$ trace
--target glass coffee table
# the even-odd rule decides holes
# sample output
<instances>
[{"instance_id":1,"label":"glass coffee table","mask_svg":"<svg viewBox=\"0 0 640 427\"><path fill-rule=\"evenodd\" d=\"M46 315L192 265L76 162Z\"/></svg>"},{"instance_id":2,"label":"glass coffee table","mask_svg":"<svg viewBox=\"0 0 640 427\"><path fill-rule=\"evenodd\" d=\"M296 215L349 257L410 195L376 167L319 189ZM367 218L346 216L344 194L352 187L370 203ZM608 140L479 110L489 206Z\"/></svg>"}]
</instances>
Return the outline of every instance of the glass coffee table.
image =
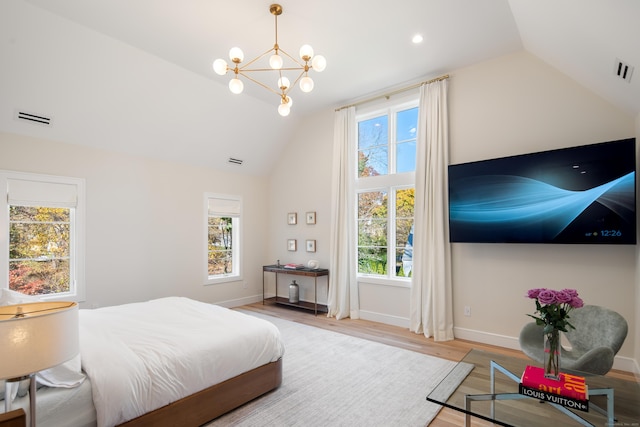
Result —
<instances>
[{"instance_id":1,"label":"glass coffee table","mask_svg":"<svg viewBox=\"0 0 640 427\"><path fill-rule=\"evenodd\" d=\"M569 408L520 394L518 386L521 375L527 365L537 365L531 360L496 354L480 350L471 350L462 360L427 397L428 401L465 413L465 426L471 426L471 417L476 417L498 425L510 427L532 426L598 426L615 427L619 426L640 427L640 383L607 376L602 376L579 372L571 373L585 377L589 389L589 407L587 412Z\"/></svg>"}]
</instances>

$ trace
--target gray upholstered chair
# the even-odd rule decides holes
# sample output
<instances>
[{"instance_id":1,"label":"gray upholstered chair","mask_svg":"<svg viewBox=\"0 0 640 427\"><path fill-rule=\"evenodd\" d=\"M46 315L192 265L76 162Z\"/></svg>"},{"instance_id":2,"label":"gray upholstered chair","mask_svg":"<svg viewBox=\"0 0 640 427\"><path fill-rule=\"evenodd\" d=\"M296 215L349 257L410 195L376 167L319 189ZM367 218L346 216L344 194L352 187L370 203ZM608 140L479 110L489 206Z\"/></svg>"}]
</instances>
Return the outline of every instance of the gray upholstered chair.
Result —
<instances>
[{"instance_id":1,"label":"gray upholstered chair","mask_svg":"<svg viewBox=\"0 0 640 427\"><path fill-rule=\"evenodd\" d=\"M586 305L582 308L571 310L569 322L577 328L568 330L570 332L564 334L572 349L562 348L560 367L561 369L577 370L597 374L604 375L612 368L615 354L619 351L626 337L628 330L627 322L621 315L614 311L603 307L591 305ZM539 326L534 322L525 325L521 332L519 340L522 351L532 359L542 364L544 360L543 339L543 326Z\"/></svg>"}]
</instances>

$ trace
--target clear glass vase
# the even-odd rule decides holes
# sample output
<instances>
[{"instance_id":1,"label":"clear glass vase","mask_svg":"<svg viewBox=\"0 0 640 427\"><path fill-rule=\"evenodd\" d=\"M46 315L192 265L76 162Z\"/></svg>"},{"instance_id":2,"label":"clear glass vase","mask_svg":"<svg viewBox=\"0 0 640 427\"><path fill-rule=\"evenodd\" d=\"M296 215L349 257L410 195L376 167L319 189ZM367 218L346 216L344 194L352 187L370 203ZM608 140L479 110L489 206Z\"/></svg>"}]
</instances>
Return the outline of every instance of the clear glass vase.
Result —
<instances>
[{"instance_id":1,"label":"clear glass vase","mask_svg":"<svg viewBox=\"0 0 640 427\"><path fill-rule=\"evenodd\" d=\"M556 380L560 380L560 364L561 356L560 333L559 329L553 329L548 333L544 334L544 358L545 360L544 365L545 377L551 379Z\"/></svg>"}]
</instances>

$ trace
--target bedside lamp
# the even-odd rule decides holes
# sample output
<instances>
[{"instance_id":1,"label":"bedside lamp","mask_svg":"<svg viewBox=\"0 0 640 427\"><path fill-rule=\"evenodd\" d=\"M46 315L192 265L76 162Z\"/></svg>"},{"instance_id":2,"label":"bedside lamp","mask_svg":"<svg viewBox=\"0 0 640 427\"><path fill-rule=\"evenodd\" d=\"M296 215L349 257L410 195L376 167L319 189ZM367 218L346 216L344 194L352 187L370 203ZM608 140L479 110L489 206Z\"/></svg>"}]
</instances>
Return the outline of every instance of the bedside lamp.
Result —
<instances>
[{"instance_id":1,"label":"bedside lamp","mask_svg":"<svg viewBox=\"0 0 640 427\"><path fill-rule=\"evenodd\" d=\"M0 346L2 357L0 364L0 379L6 379L5 408L6 412L10 411L11 405L11 399L8 383L30 378L29 396L30 400L30 425L35 427L36 397L36 385L35 374L39 371L53 367L69 360L79 353L78 305L74 302L34 302L7 306L0 306Z\"/></svg>"}]
</instances>

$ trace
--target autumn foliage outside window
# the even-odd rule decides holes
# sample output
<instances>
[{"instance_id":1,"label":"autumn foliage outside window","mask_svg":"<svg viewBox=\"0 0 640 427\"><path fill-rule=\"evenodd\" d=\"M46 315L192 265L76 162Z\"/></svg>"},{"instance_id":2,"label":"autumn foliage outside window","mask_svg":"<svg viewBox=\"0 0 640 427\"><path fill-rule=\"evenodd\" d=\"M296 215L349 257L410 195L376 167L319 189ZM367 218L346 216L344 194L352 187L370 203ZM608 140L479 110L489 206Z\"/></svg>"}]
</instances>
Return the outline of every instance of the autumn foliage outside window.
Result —
<instances>
[{"instance_id":1,"label":"autumn foliage outside window","mask_svg":"<svg viewBox=\"0 0 640 427\"><path fill-rule=\"evenodd\" d=\"M208 274L211 276L229 274L233 272L233 222L232 218L220 217L209 217L208 246Z\"/></svg>"},{"instance_id":2,"label":"autumn foliage outside window","mask_svg":"<svg viewBox=\"0 0 640 427\"><path fill-rule=\"evenodd\" d=\"M35 207L27 206L9 206L9 289L31 295L40 295L66 293L70 291L70 266L71 224L70 219L71 209L67 208Z\"/></svg>"},{"instance_id":3,"label":"autumn foliage outside window","mask_svg":"<svg viewBox=\"0 0 640 427\"><path fill-rule=\"evenodd\" d=\"M410 277L412 268L412 230L414 213L415 175L418 107L404 104L367 114L357 119L357 159L358 177L356 186L359 190L357 196L358 248L358 273L384 276L390 278Z\"/></svg>"},{"instance_id":4,"label":"autumn foliage outside window","mask_svg":"<svg viewBox=\"0 0 640 427\"><path fill-rule=\"evenodd\" d=\"M218 283L241 279L240 231L241 227L242 201L239 196L206 193L205 198L207 209L207 235L206 248L207 252L206 283Z\"/></svg>"}]
</instances>

